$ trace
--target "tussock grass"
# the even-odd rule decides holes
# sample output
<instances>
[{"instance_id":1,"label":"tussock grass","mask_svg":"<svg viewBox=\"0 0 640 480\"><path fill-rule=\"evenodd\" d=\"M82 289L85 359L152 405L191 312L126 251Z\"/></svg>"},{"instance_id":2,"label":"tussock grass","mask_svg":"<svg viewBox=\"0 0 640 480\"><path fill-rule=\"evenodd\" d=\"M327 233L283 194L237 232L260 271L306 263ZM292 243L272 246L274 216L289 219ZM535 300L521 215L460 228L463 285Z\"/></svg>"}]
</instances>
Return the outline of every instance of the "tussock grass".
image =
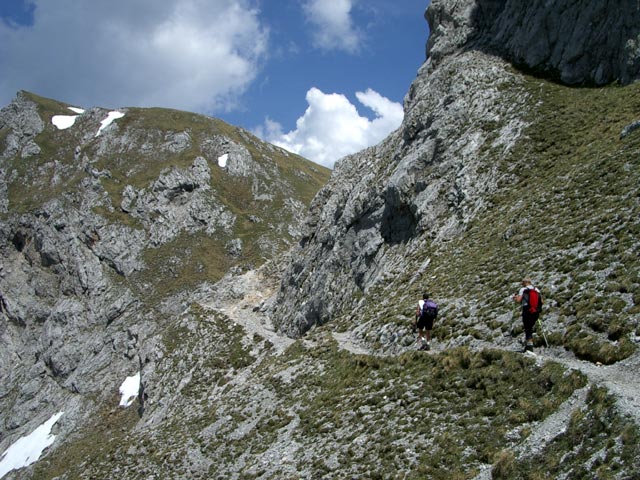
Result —
<instances>
[{"instance_id":1,"label":"tussock grass","mask_svg":"<svg viewBox=\"0 0 640 480\"><path fill-rule=\"evenodd\" d=\"M508 443L506 438L509 432L545 418L577 388L585 385L585 379L575 372L568 374L557 363L539 367L523 356L496 350L473 352L465 347L434 355L411 351L396 357L376 357L365 355L353 355L338 349L334 342L327 340L307 350L300 341L290 348L280 362L282 367L272 366L270 371L313 357L318 372L299 376L290 385L278 382L274 385L281 398L295 399L301 427L294 432L295 439L305 445L315 445L314 452L321 451L316 461L299 468L313 477L332 471L321 459L336 453L342 471L352 475L370 475L369 465L375 464L377 478L393 478L398 472L411 478L467 478L477 463L490 462ZM334 451L332 446L346 443L350 445L347 450ZM356 442L364 435L367 443Z\"/></svg>"},{"instance_id":2,"label":"tussock grass","mask_svg":"<svg viewBox=\"0 0 640 480\"><path fill-rule=\"evenodd\" d=\"M369 290L366 295L367 303L378 303L379 297L386 300L377 314L366 318L354 310L358 323L370 322L372 331L378 330L399 315L409 319L424 289L440 302L441 314L434 333L442 341L468 336L489 341L510 332L515 336L521 335L520 311L510 299L523 277L530 276L541 289L546 302L542 318L551 344L565 346L581 358L609 364L628 357L637 348L628 336L638 331L640 234L640 135L636 132L621 140L620 134L624 127L638 119L640 110L640 84L592 89L568 87L525 76L519 84L510 86L513 95L529 99L530 108L524 116L529 125L517 144L507 155L488 144L481 152L483 165L491 165L499 188L485 200L487 207L468 224L462 234L446 243L434 244L425 234L400 247L408 272ZM416 267L428 259L432 260L422 280L410 284ZM349 318L337 322L348 329ZM402 336L402 326L395 328Z\"/></svg>"},{"instance_id":3,"label":"tussock grass","mask_svg":"<svg viewBox=\"0 0 640 480\"><path fill-rule=\"evenodd\" d=\"M565 474L570 478L598 478L602 479L625 478L635 478L640 475L638 443L640 433L637 426L631 420L616 415L615 400L605 389L593 386L587 395L587 409L574 411L567 431L561 434L547 446L540 458L530 459L526 458L521 461L517 470L512 470L509 478L522 479L558 477ZM495 464L499 472L505 467L501 464Z\"/></svg>"}]
</instances>

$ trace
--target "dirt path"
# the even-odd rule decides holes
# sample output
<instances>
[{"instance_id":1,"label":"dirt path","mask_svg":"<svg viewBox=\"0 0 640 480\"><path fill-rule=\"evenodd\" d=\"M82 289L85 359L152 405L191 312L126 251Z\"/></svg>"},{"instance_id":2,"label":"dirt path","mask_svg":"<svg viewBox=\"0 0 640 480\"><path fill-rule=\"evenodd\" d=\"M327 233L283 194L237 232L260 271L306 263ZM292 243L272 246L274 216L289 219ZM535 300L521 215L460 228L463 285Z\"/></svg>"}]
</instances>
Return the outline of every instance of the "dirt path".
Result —
<instances>
[{"instance_id":1,"label":"dirt path","mask_svg":"<svg viewBox=\"0 0 640 480\"><path fill-rule=\"evenodd\" d=\"M532 431L525 440L514 449L514 453L518 456L531 456L541 452L554 438L566 431L570 423L573 412L586 406L587 393L592 384L604 387L615 397L619 413L631 419L636 425L640 425L640 380L636 373L640 367L640 352L625 360L609 366L599 365L577 359L569 352L559 349L542 349L538 354L527 354L541 362L554 361L562 364L571 369L578 370L586 376L589 383L584 388L577 390L552 414L541 422L532 426ZM472 480L488 480L492 478L491 465L482 465L480 473Z\"/></svg>"},{"instance_id":2,"label":"dirt path","mask_svg":"<svg viewBox=\"0 0 640 480\"><path fill-rule=\"evenodd\" d=\"M559 435L566 431L572 418L572 413L586 405L587 392L592 385L604 386L614 397L620 413L640 425L640 378L637 374L640 369L640 353L613 365L598 365L577 359L572 353L557 347L547 349L542 348L533 353L526 353L540 364L550 361L555 361L584 374L588 380L588 385L576 391L552 414L540 422L531 425L531 432L523 442L512 449L517 456L539 453ZM256 271L250 271L240 276L230 277L219 284L215 301L209 302L205 305L223 313L238 324L243 326L247 333L247 338L252 338L256 334L272 343L277 354L281 353L295 341L277 333L261 305L273 300L278 284ZM352 332L337 333L333 332L333 336L340 348L357 355L381 355L361 343ZM496 348L513 351L511 347L484 342L468 345L473 349ZM488 465L481 465L479 474L473 480L490 480L492 467ZM446 349L448 345L435 343L434 349L428 354L434 354ZM264 351L260 358L264 360Z\"/></svg>"},{"instance_id":3,"label":"dirt path","mask_svg":"<svg viewBox=\"0 0 640 480\"><path fill-rule=\"evenodd\" d=\"M531 432L523 442L512 449L517 456L524 455L530 456L541 451L568 428L573 412L586 406L587 391L593 385L605 387L615 398L620 413L640 425L640 378L637 374L640 369L640 352L625 360L612 365L598 365L577 359L572 353L558 347L538 349L535 353L526 353L540 364L550 361L555 361L584 374L588 380L588 385L576 391L552 414L542 421L531 425ZM257 335L273 344L276 354L282 353L294 340L279 334L275 330L263 306L273 300L278 287L275 279L264 276L258 271L250 271L240 276L232 276L220 282L216 287L215 299L202 304L223 313L246 330L248 341ZM351 332L338 333L334 332L333 336L340 348L357 355L382 355L365 345ZM512 347L502 342L498 344L479 341L468 345L473 349L494 348L513 351ZM490 480L492 465L481 465L479 474L473 480ZM436 354L451 346L435 342L434 349L427 354ZM265 359L266 351L260 355L261 360Z\"/></svg>"},{"instance_id":4,"label":"dirt path","mask_svg":"<svg viewBox=\"0 0 640 480\"><path fill-rule=\"evenodd\" d=\"M240 276L231 276L220 281L216 287L216 294L211 297L215 298L201 304L204 306L220 312L228 316L231 320L244 327L247 333L247 338L251 338L256 334L272 343L277 353L282 353L294 340L279 334L275 330L268 316L263 312L261 307L276 293L277 285L274 280L264 275L260 271L252 270Z\"/></svg>"},{"instance_id":5,"label":"dirt path","mask_svg":"<svg viewBox=\"0 0 640 480\"><path fill-rule=\"evenodd\" d=\"M215 303L211 302L207 306L222 312L244 327L250 337L256 334L272 343L277 352L281 352L294 342L293 340L276 332L268 316L257 308L275 294L278 285L256 271L250 271L241 276L231 278L224 287L225 294L219 296ZM640 369L640 352L625 360L612 365L599 365L577 359L573 354L560 348L543 348L530 355L540 361L556 361L571 369L579 370L588 378L589 383L605 387L615 396L620 413L630 417L640 426L640 378L637 374ZM355 354L377 354L359 342L350 332L338 333L334 332L333 335L340 348ZM473 348L506 348L493 344L484 343L470 346ZM436 344L432 353L437 353L447 346Z\"/></svg>"},{"instance_id":6,"label":"dirt path","mask_svg":"<svg viewBox=\"0 0 640 480\"><path fill-rule=\"evenodd\" d=\"M640 353L636 353L629 358L611 365L597 365L590 362L579 360L564 350L560 351L542 349L539 355L542 359L555 361L561 363L567 367L581 372L588 377L590 383L604 387L615 396L620 413L631 417L640 426L640 378L637 373L640 369Z\"/></svg>"}]
</instances>

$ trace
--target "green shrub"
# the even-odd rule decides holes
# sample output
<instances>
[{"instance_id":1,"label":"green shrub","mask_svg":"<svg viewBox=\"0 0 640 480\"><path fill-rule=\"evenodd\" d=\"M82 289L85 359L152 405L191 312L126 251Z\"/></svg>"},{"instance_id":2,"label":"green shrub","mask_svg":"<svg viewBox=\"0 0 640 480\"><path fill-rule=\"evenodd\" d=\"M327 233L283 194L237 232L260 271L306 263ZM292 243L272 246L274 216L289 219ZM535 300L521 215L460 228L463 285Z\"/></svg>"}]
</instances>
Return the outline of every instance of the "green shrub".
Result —
<instances>
[{"instance_id":1,"label":"green shrub","mask_svg":"<svg viewBox=\"0 0 640 480\"><path fill-rule=\"evenodd\" d=\"M568 330L563 343L579 358L593 362L609 365L629 357L635 352L636 348L634 344L626 338L621 338L619 342L615 343L603 340L596 336L579 330L579 326L574 326Z\"/></svg>"},{"instance_id":2,"label":"green shrub","mask_svg":"<svg viewBox=\"0 0 640 480\"><path fill-rule=\"evenodd\" d=\"M495 455L493 460L492 475L492 479L497 480L513 480L520 477L518 477L519 470L515 455L509 450L502 450Z\"/></svg>"}]
</instances>

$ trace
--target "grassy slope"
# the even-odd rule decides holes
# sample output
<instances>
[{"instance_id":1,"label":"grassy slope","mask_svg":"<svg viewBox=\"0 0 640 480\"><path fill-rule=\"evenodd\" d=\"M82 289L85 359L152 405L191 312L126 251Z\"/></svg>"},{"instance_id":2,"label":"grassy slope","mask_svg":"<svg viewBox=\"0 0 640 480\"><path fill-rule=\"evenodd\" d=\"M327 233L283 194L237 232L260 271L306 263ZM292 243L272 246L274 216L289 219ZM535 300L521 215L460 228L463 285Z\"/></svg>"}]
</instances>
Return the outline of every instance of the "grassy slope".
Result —
<instances>
[{"instance_id":1,"label":"grassy slope","mask_svg":"<svg viewBox=\"0 0 640 480\"><path fill-rule=\"evenodd\" d=\"M504 298L521 276L532 276L542 288L547 300L547 314L558 315L558 329L565 336L557 339L582 357L609 363L628 355L632 349L625 335L636 329L640 302L640 279L638 272L640 237L640 204L637 187L640 177L640 134L619 140L622 129L637 118L640 107L640 83L622 89L614 86L602 89L574 89L530 79L525 85L540 108L531 112L532 124L527 133L529 140L522 142L500 166L515 176L513 184L491 199L494 207L478 220L459 242L460 255L439 255L434 271L443 277L435 284L446 286L459 296L476 282L484 287L487 313L504 303Z\"/></svg>"},{"instance_id":2,"label":"grassy slope","mask_svg":"<svg viewBox=\"0 0 640 480\"><path fill-rule=\"evenodd\" d=\"M547 300L545 317L551 343L561 345L587 360L612 363L628 356L635 348L628 335L639 335L640 273L640 132L620 140L621 129L640 118L640 84L592 89L569 88L526 76L515 94L530 96L529 126L522 141L505 157L500 149L487 146L486 161L495 164L501 187L489 201L490 206L460 237L444 245L414 242L406 265L418 266L431 259L425 283L409 283L415 271L407 270L364 295L368 308L336 320L325 329L352 329L363 323L376 343L388 322L397 323L400 333L406 328L415 301L426 287L441 301L443 314L434 331L439 342L467 335L490 341L509 332L521 335L519 314L509 298L523 276L532 276L542 288ZM413 462L403 451L406 439L416 439L415 424L406 425L405 415L425 417L425 429L416 442L428 451L424 464L411 466L408 478L471 478L478 463L495 464L494 474L500 478L544 478L564 472L571 478L583 478L589 470L604 479L622 473L626 479L638 474L638 427L616 413L613 399L602 389L591 388L585 409L574 411L568 429L539 455L523 464L514 458L508 432L518 431L521 439L528 435L528 422L542 419L559 404L539 388L540 368L507 354L489 351L471 353L462 347L426 360L415 352L384 360L342 354L343 360L321 354L323 376L306 379L301 385L320 386L308 418L313 432L333 433L336 426L365 424L359 432L372 432L371 452L346 453L342 461L357 460L352 473L363 473L361 465L381 462L381 468L367 474L387 478ZM419 401L404 413L390 407L377 422L359 416L360 406L398 402L402 406L413 390ZM565 386L563 398L580 382ZM599 451L602 455L591 469L590 463ZM319 455L316 473L324 467ZM462 392L456 389L463 383L469 390Z\"/></svg>"},{"instance_id":3,"label":"grassy slope","mask_svg":"<svg viewBox=\"0 0 640 480\"><path fill-rule=\"evenodd\" d=\"M599 452L598 478L611 478L614 473L638 474L638 429L617 415L611 398L603 390L591 388L585 408L574 412L567 429L538 457L517 461L512 449L527 438L537 423L555 411L586 379L576 372L566 372L559 364L549 363L543 366L520 354L491 350L473 352L466 348L453 349L433 356L418 351L385 358L351 354L340 350L323 327L310 335L311 344L299 340L282 355L258 362L244 345L242 332L222 316L205 314L194 329L180 323L171 334L171 357L166 357L161 369L163 382L154 388L174 395L162 402L171 406L163 422L133 428L134 412L115 408L96 418L96 424L37 465L33 478L48 479L64 473L63 478L107 478L114 470L131 479L155 474L168 478L400 478L471 479L478 473L481 464L493 464L496 478L545 478L570 470L569 478L584 478L586 464ZM191 468L195 452L212 465ZM270 349L254 338L253 351ZM249 381L233 380L243 376L244 368L252 371ZM185 377L190 380L177 389L177 383Z\"/></svg>"},{"instance_id":4,"label":"grassy slope","mask_svg":"<svg viewBox=\"0 0 640 480\"><path fill-rule=\"evenodd\" d=\"M367 300L373 302L384 299L374 319L356 313L359 322L371 322L374 331L391 321L405 327L416 299L426 288L440 301L442 313L436 334L441 341L466 335L489 340L508 332L520 333L519 313L510 299L523 276L529 276L542 288L546 301L544 318L550 331L549 342L572 349L579 357L610 364L629 355L634 348L627 334L639 334L640 290L639 260L640 240L640 135L637 131L624 139L619 138L623 128L640 117L640 83L624 87L612 86L599 89L574 89L532 78L526 78L516 95L530 95L529 126L523 138L506 157L500 148L487 147L485 160L495 165L500 188L489 200L489 208L473 221L462 235L445 244L434 245L425 237L405 247L406 265L418 266L431 259L425 278L419 282L410 283L415 271L409 269L368 293ZM342 328L350 328L352 318L337 320Z\"/></svg>"}]
</instances>

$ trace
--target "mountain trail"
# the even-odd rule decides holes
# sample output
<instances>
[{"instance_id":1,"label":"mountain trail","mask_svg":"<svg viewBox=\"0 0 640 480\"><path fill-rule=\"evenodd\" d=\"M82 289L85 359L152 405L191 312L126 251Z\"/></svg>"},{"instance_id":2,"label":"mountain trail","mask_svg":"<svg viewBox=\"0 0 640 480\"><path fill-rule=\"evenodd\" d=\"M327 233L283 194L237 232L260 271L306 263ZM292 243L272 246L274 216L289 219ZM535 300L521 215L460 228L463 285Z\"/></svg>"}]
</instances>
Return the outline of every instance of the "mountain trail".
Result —
<instances>
[{"instance_id":1,"label":"mountain trail","mask_svg":"<svg viewBox=\"0 0 640 480\"><path fill-rule=\"evenodd\" d=\"M640 381L636 374L640 365L640 353L635 354L627 359L612 365L601 365L577 359L573 354L559 348L543 349L538 353L526 353L540 362L553 361L560 363L570 369L577 370L584 374L588 380L588 385L575 391L554 413L540 422L532 426L531 432L524 441L513 448L514 453L520 457L530 457L539 453L559 435L565 432L569 426L574 411L586 407L588 389L593 385L605 387L609 393L614 396L619 413L640 425ZM479 474L475 476L473 480L491 480L491 465L482 465Z\"/></svg>"},{"instance_id":2,"label":"mountain trail","mask_svg":"<svg viewBox=\"0 0 640 480\"><path fill-rule=\"evenodd\" d=\"M542 349L539 355L543 360L556 361L571 369L578 370L586 376L591 384L605 387L616 399L617 406L621 414L631 417L637 425L640 425L640 378L636 375L640 368L640 353L638 352L626 359L611 365L601 365L577 359L573 354L562 349Z\"/></svg>"},{"instance_id":3,"label":"mountain trail","mask_svg":"<svg viewBox=\"0 0 640 480\"><path fill-rule=\"evenodd\" d=\"M630 417L636 424L640 425L640 378L637 374L640 369L640 351L625 360L609 365L596 364L576 358L574 354L559 347L539 348L536 353L526 353L539 362L554 361L562 364L567 368L579 371L588 378L589 383L604 387L615 397L620 413ZM381 355L356 340L351 332L339 333L334 332L333 336L338 343L340 348L355 354ZM513 347L485 342L475 342L469 345L472 349L489 348L495 348L507 351L513 351ZM446 349L447 345L436 341L433 342L432 350L425 354L433 354L438 353Z\"/></svg>"},{"instance_id":4,"label":"mountain trail","mask_svg":"<svg viewBox=\"0 0 640 480\"><path fill-rule=\"evenodd\" d=\"M587 376L588 384L584 387L577 390L552 414L542 421L531 425L531 432L524 441L512 448L518 458L540 453L559 435L565 432L569 427L573 412L586 406L587 396L590 387L594 385L604 387L615 399L618 412L640 426L640 378L636 375L640 368L640 351L628 358L611 365L596 364L576 358L574 354L559 347L539 348L536 353L524 353L540 364L550 361L557 362L572 370L576 370ZM352 332L340 333L333 332L333 336L341 348L355 354L381 355L356 340ZM495 348L507 351L513 351L513 347L505 344L494 344L486 342L475 342L469 345L472 349ZM491 465L480 465L480 472L473 480L491 480ZM441 352L449 346L435 341L431 351L424 354L433 354Z\"/></svg>"},{"instance_id":5,"label":"mountain trail","mask_svg":"<svg viewBox=\"0 0 640 480\"><path fill-rule=\"evenodd\" d=\"M565 432L569 427L573 412L586 406L587 393L592 385L602 386L614 397L619 413L633 421L636 425L640 425L640 378L636 375L640 368L640 351L624 360L611 365L596 364L576 358L574 354L559 347L537 349L537 353L524 353L540 364L550 361L557 362L570 369L579 371L587 377L588 385L577 390L551 415L540 422L531 425L531 432L524 441L512 448L518 458L540 453L559 435ZM340 348L355 354L381 355L356 340L352 332L338 333L333 332L333 336ZM493 344L486 342L474 342L469 346L474 349L496 348L506 351L514 351L512 346ZM492 467L488 465L481 465L479 474L473 480L490 480ZM424 354L434 354L444 351L448 346L436 341L431 351Z\"/></svg>"},{"instance_id":6,"label":"mountain trail","mask_svg":"<svg viewBox=\"0 0 640 480\"><path fill-rule=\"evenodd\" d=\"M276 281L258 270L251 270L241 275L226 277L216 285L216 293L209 300L201 302L203 306L222 313L244 328L247 333L247 338L252 339L256 334L262 338L271 342L278 354L283 352L294 340L278 333L273 326L268 314L264 312L262 307L275 295L278 286Z\"/></svg>"},{"instance_id":7,"label":"mountain trail","mask_svg":"<svg viewBox=\"0 0 640 480\"><path fill-rule=\"evenodd\" d=\"M351 353L361 355L376 355L376 353L358 343L353 337L352 332L333 332L332 334L334 339L336 340L340 349L345 350Z\"/></svg>"},{"instance_id":8,"label":"mountain trail","mask_svg":"<svg viewBox=\"0 0 640 480\"><path fill-rule=\"evenodd\" d=\"M614 396L619 413L640 425L640 378L635 374L640 368L640 352L620 362L610 365L600 365L578 359L570 352L559 347L539 348L535 353L524 353L540 364L551 361L560 363L569 369L577 370L587 377L588 385L575 391L554 413L543 420L531 425L531 432L524 441L514 446L512 450L519 457L529 456L533 453L540 453L559 435L566 431L570 424L573 412L586 406L587 392L592 385L603 386ZM252 339L256 334L272 343L278 355L295 341L275 331L264 306L274 299L278 286L274 278L264 275L258 270L227 278L219 283L215 301L208 301L204 305L223 313L246 330L248 339ZM340 348L353 354L383 356L394 355L398 353L386 354L371 348L359 340L352 331L331 333ZM496 348L506 351L513 351L513 345L501 341L497 344L479 341L469 344L471 349ZM473 480L487 480L491 478L492 467L488 465L479 465L480 471ZM439 353L453 346L446 343L441 343L436 340L429 354ZM248 369L243 379L236 379L236 383L245 383L252 369Z\"/></svg>"}]
</instances>

